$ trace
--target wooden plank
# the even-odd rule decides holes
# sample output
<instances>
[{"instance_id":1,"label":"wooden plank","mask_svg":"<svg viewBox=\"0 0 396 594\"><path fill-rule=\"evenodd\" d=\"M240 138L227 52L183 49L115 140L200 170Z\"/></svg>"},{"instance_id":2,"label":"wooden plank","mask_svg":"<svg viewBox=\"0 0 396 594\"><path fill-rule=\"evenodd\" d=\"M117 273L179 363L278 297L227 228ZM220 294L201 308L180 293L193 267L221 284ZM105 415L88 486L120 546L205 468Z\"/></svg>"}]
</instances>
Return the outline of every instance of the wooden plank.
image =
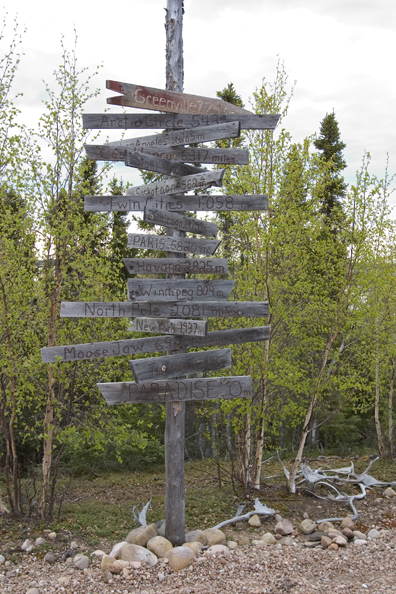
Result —
<instances>
[{"instance_id":1,"label":"wooden plank","mask_svg":"<svg viewBox=\"0 0 396 594\"><path fill-rule=\"evenodd\" d=\"M191 327L191 333L187 336L176 336L172 335L114 341L47 347L41 349L42 363L54 363L57 357L63 361L74 361L113 357L114 356L129 356L138 354L159 352L184 348L192 348L213 347L234 344L241 344L270 339L270 326L259 327L216 331L210 332L205 336L200 336L198 332L194 334L195 327ZM180 320L171 320L177 325ZM204 325L207 322L196 322ZM150 319L150 323L154 320Z\"/></svg>"},{"instance_id":2,"label":"wooden plank","mask_svg":"<svg viewBox=\"0 0 396 594\"><path fill-rule=\"evenodd\" d=\"M197 401L205 401L215 399L227 399L251 397L252 393L251 380L250 376L232 376L228 377L201 378L178 380L161 380L154 382L146 382L139 384L134 382L102 383L97 384L108 405L115 405L135 403L155 403Z\"/></svg>"},{"instance_id":3,"label":"wooden plank","mask_svg":"<svg viewBox=\"0 0 396 594\"><path fill-rule=\"evenodd\" d=\"M171 195L180 192L185 192L206 189L214 185L221 187L225 169L220 169L215 171L209 171L192 175L185 176L177 179L170 178L165 180L139 186L135 186L127 189L126 193L128 196L145 197L151 198Z\"/></svg>"},{"instance_id":4,"label":"wooden plank","mask_svg":"<svg viewBox=\"0 0 396 594\"><path fill-rule=\"evenodd\" d=\"M186 130L178 130L165 133L150 135L142 137L121 140L110 142L105 145L114 148L127 147L139 149L152 148L156 148L160 149L179 146L196 143L210 142L223 139L240 137L240 124L237 120L231 122L205 126Z\"/></svg>"},{"instance_id":5,"label":"wooden plank","mask_svg":"<svg viewBox=\"0 0 396 594\"><path fill-rule=\"evenodd\" d=\"M175 378L179 378L186 375L194 375L207 372L231 367L231 349L221 349L188 353L184 353L143 359L136 359L129 362L136 383L140 383L155 380L162 380Z\"/></svg>"},{"instance_id":6,"label":"wooden plank","mask_svg":"<svg viewBox=\"0 0 396 594\"><path fill-rule=\"evenodd\" d=\"M223 274L228 273L228 259L208 258L124 258L123 262L130 274L138 274L142 275L149 274Z\"/></svg>"},{"instance_id":7,"label":"wooden plank","mask_svg":"<svg viewBox=\"0 0 396 594\"><path fill-rule=\"evenodd\" d=\"M127 149L125 160L125 165L131 167L137 168L148 171L155 172L171 176L176 176L180 177L193 175L202 173L206 171L205 169L201 169L190 165L185 165L184 163L176 162L165 159L149 154L133 151Z\"/></svg>"},{"instance_id":8,"label":"wooden plank","mask_svg":"<svg viewBox=\"0 0 396 594\"><path fill-rule=\"evenodd\" d=\"M106 85L107 89L124 94L121 96L106 98L108 104L140 108L143 109L174 113L199 114L251 114L252 112L217 98L210 98L172 91L125 83L117 81L107 80Z\"/></svg>"},{"instance_id":9,"label":"wooden plank","mask_svg":"<svg viewBox=\"0 0 396 594\"><path fill-rule=\"evenodd\" d=\"M116 129L120 130L133 129L151 129L184 130L216 125L233 122L235 121L236 116L223 114L218 115L210 114L199 114L191 115L179 113L175 114L141 113L133 113L117 114L103 113L101 114L83 114L83 127L86 129ZM253 114L249 115L238 115L238 120L242 130L248 129L259 130L274 130L276 127L280 118L280 114L266 114L260 115Z\"/></svg>"},{"instance_id":10,"label":"wooden plank","mask_svg":"<svg viewBox=\"0 0 396 594\"><path fill-rule=\"evenodd\" d=\"M166 302L61 302L60 317L112 318L117 317L145 317L194 318L223 317L227 318L250 317L265 317L269 315L268 302L240 302L216 301L212 302L200 301L191 302L183 301L170 301Z\"/></svg>"},{"instance_id":11,"label":"wooden plank","mask_svg":"<svg viewBox=\"0 0 396 594\"><path fill-rule=\"evenodd\" d=\"M163 318L135 318L134 323L130 326L128 330L131 331L153 333L160 333L176 335L182 335L204 337L207 333L207 322L198 320L182 320Z\"/></svg>"},{"instance_id":12,"label":"wooden plank","mask_svg":"<svg viewBox=\"0 0 396 594\"><path fill-rule=\"evenodd\" d=\"M139 234L128 234L128 247L143 249L148 249L173 252L174 253L191 253L207 255L213 255L220 243L220 240L200 239L186 237L182 238L170 236Z\"/></svg>"},{"instance_id":13,"label":"wooden plank","mask_svg":"<svg viewBox=\"0 0 396 594\"><path fill-rule=\"evenodd\" d=\"M136 148L124 146L112 146L109 143L101 145L84 145L87 156L92 160L115 161L125 161L127 158L128 151L135 151L139 154L148 154L171 162L184 163L197 163L234 165L241 164L248 164L249 160L249 151L245 149L199 148L152 148L148 147L140 148ZM129 165L143 169L146 168L139 165ZM191 171L182 175L195 173ZM169 174L167 170L165 174Z\"/></svg>"},{"instance_id":14,"label":"wooden plank","mask_svg":"<svg viewBox=\"0 0 396 594\"><path fill-rule=\"evenodd\" d=\"M204 301L227 300L236 282L231 280L183 279L172 278L170 279L128 279L127 283L128 289L128 300L133 301L179 301L183 300L190 301Z\"/></svg>"},{"instance_id":15,"label":"wooden plank","mask_svg":"<svg viewBox=\"0 0 396 594\"><path fill-rule=\"evenodd\" d=\"M267 210L268 206L268 195L219 195L201 194L189 196L181 196L176 194L171 197L161 196L152 198L143 196L85 196L85 210L95 212L115 212L119 211L138 212L142 212L146 207L153 210L158 210L171 212L190 211L217 212L248 211L254 211Z\"/></svg>"},{"instance_id":16,"label":"wooden plank","mask_svg":"<svg viewBox=\"0 0 396 594\"><path fill-rule=\"evenodd\" d=\"M170 228L211 237L216 237L218 229L217 225L214 223L175 213L162 210L145 208L143 218L144 221Z\"/></svg>"}]
</instances>

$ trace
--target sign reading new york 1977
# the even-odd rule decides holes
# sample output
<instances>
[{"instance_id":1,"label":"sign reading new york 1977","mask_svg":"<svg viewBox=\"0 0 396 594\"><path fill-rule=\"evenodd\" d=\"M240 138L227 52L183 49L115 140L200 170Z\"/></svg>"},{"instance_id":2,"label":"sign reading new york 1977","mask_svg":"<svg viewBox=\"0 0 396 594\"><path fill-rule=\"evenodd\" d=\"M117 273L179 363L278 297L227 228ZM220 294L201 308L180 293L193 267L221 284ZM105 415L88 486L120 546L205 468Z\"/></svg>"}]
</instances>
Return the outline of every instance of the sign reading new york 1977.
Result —
<instances>
[{"instance_id":1,"label":"sign reading new york 1977","mask_svg":"<svg viewBox=\"0 0 396 594\"><path fill-rule=\"evenodd\" d=\"M221 100L182 93L183 66L181 46L182 0L167 0L167 90L110 81L106 87L124 95L108 99L109 104L159 110L164 114L86 114L83 119L84 128L169 129L166 133L86 147L87 154L94 159L124 160L126 165L164 174L169 177L153 183L128 188L126 196L86 196L85 209L92 212L142 211L146 221L168 228L167 235L129 234L128 245L135 248L167 251L167 258L131 258L123 260L129 273L137 275L168 274L166 279L128 279L128 302L81 302L61 304L61 317L134 318L133 331L160 335L125 340L43 348L41 352L43 362L73 361L167 351L168 355L146 359L133 359L130 363L135 381L97 384L109 405L133 403L163 403L166 407L165 450L166 466L166 536L175 545L184 543L184 402L252 397L251 377L245 376L184 378L186 374L191 376L231 367L231 349L213 350L186 353L187 349L210 348L270 339L269 326L207 332L207 318L263 318L269 315L268 303L227 301L235 282L217 279L184 279L185 274L226 274L229 268L225 258L185 258L186 253L211 256L221 243L215 240L217 225L185 215L186 211L202 211L265 210L268 203L266 195L251 196L200 194L186 196L187 191L197 192L222 185L224 170L208 171L186 163L247 163L247 150L238 150L186 147L187 144L237 137L241 129L275 129L279 115L260 116ZM180 34L177 49L173 47L173 37L168 34L176 25ZM186 233L203 235L203 238L186 237Z\"/></svg>"}]
</instances>

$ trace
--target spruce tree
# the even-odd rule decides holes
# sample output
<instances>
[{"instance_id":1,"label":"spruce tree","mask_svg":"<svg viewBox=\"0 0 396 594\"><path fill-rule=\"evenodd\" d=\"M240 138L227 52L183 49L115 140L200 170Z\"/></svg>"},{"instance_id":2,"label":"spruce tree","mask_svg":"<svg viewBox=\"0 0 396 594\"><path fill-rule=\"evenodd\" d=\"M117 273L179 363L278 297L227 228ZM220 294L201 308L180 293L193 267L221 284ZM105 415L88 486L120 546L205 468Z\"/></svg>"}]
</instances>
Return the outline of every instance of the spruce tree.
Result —
<instances>
[{"instance_id":1,"label":"spruce tree","mask_svg":"<svg viewBox=\"0 0 396 594\"><path fill-rule=\"evenodd\" d=\"M314 142L314 146L319 152L320 159L327 164L327 176L321 194L321 211L326 216L327 221L336 219L342 209L342 200L345 198L347 185L344 181L344 177L339 173L347 167L342 152L346 145L340 138L339 126L334 111L325 116L321 123L319 136Z\"/></svg>"}]
</instances>

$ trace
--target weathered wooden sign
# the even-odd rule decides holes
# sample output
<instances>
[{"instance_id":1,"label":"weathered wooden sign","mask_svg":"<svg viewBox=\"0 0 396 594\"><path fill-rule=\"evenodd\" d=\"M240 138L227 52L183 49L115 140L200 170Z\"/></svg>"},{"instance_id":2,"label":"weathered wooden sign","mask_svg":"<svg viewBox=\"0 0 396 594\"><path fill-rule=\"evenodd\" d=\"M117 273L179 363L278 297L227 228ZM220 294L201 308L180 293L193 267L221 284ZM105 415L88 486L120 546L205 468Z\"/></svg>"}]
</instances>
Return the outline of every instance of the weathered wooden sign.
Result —
<instances>
[{"instance_id":1,"label":"weathered wooden sign","mask_svg":"<svg viewBox=\"0 0 396 594\"><path fill-rule=\"evenodd\" d=\"M160 149L179 146L188 144L210 142L218 140L239 137L241 128L238 120L232 122L212 125L186 130L175 131L141 137L110 142L105 145L113 148L124 147L137 148L135 149L147 148ZM85 147L93 145L85 145Z\"/></svg>"},{"instance_id":2,"label":"weathered wooden sign","mask_svg":"<svg viewBox=\"0 0 396 594\"><path fill-rule=\"evenodd\" d=\"M214 223L175 213L169 211L149 209L146 207L144 210L143 220L151 223L186 232L212 237L216 236L218 229L217 225Z\"/></svg>"},{"instance_id":3,"label":"weathered wooden sign","mask_svg":"<svg viewBox=\"0 0 396 594\"><path fill-rule=\"evenodd\" d=\"M135 318L133 325L129 326L129 331L153 333L161 333L178 335L199 336L206 336L207 332L207 321L191 320L180 319L182 320L163 318Z\"/></svg>"},{"instance_id":4,"label":"weathered wooden sign","mask_svg":"<svg viewBox=\"0 0 396 594\"><path fill-rule=\"evenodd\" d=\"M139 158L144 159L142 156L132 158L128 157L129 152L136 152L140 155L150 155L174 163L194 163L217 164L227 164L231 165L242 164L247 164L249 161L249 151L244 149L200 148L153 148L137 148L126 146L109 146L109 143L101 145L85 145L85 150L88 157L92 160L117 161L124 161L127 165L135 167L144 168L138 164L137 165L126 162L134 159L138 162ZM187 175L198 172L197 167L195 169L182 174ZM158 172L173 175L167 171L160 171Z\"/></svg>"},{"instance_id":5,"label":"weathered wooden sign","mask_svg":"<svg viewBox=\"0 0 396 594\"><path fill-rule=\"evenodd\" d=\"M81 344L41 348L41 355L43 363L53 363L58 358L62 361L74 361L121 356L129 356L139 354L193 348L214 347L226 345L247 343L268 340L270 336L270 326L235 329L208 332L205 336L191 333L185 336L179 335L157 336L153 337ZM167 320L176 324L180 320ZM196 322L200 324L206 324L206 322ZM156 320L150 319L150 323Z\"/></svg>"},{"instance_id":6,"label":"weathered wooden sign","mask_svg":"<svg viewBox=\"0 0 396 594\"><path fill-rule=\"evenodd\" d=\"M116 212L120 211L137 212L142 212L146 208L171 212L190 211L219 212L224 211L228 212L235 211L250 211L267 210L268 206L268 199L267 195L214 195L206 194L187 196L180 196L176 194L172 196L163 196L158 193L158 197L135 196L131 197L127 196L85 196L84 201L86 211L97 212Z\"/></svg>"},{"instance_id":7,"label":"weathered wooden sign","mask_svg":"<svg viewBox=\"0 0 396 594\"><path fill-rule=\"evenodd\" d=\"M128 188L126 192L128 196L145 197L157 197L171 195L180 192L185 192L210 188L212 185L221 187L225 169L220 169L215 171L209 171L179 178L170 178L165 180L139 186Z\"/></svg>"},{"instance_id":8,"label":"weathered wooden sign","mask_svg":"<svg viewBox=\"0 0 396 594\"><path fill-rule=\"evenodd\" d=\"M231 280L179 279L128 279L128 300L133 301L165 301L174 300L200 301L227 300L236 282Z\"/></svg>"},{"instance_id":9,"label":"weathered wooden sign","mask_svg":"<svg viewBox=\"0 0 396 594\"><path fill-rule=\"evenodd\" d=\"M186 375L192 375L231 367L231 349L222 349L187 353L183 353L157 357L141 359L136 359L129 362L133 373L134 378L136 383L140 383L155 380L162 380L174 378L180 378Z\"/></svg>"},{"instance_id":10,"label":"weathered wooden sign","mask_svg":"<svg viewBox=\"0 0 396 594\"><path fill-rule=\"evenodd\" d=\"M218 99L204 97L183 93L115 81L106 80L106 88L123 94L123 96L112 97L107 99L108 104L133 107L164 112L195 114L252 114L249 111L225 101Z\"/></svg>"},{"instance_id":11,"label":"weathered wooden sign","mask_svg":"<svg viewBox=\"0 0 396 594\"><path fill-rule=\"evenodd\" d=\"M205 172L205 170L190 165L186 165L180 162L176 162L149 154L133 151L127 149L125 159L125 165L144 170L172 176L180 176L178 177L188 176Z\"/></svg>"},{"instance_id":12,"label":"weathered wooden sign","mask_svg":"<svg viewBox=\"0 0 396 594\"><path fill-rule=\"evenodd\" d=\"M184 237L180 238L172 236L151 235L143 234L128 234L128 247L143 249L148 249L165 251L177 253L190 253L208 255L213 255L220 243L220 240L200 239Z\"/></svg>"},{"instance_id":13,"label":"weathered wooden sign","mask_svg":"<svg viewBox=\"0 0 396 594\"><path fill-rule=\"evenodd\" d=\"M142 275L147 274L225 274L228 272L228 259L202 258L126 258L122 260L130 274L138 274Z\"/></svg>"},{"instance_id":14,"label":"weathered wooden sign","mask_svg":"<svg viewBox=\"0 0 396 594\"><path fill-rule=\"evenodd\" d=\"M210 126L233 122L235 121L236 116L231 114L196 114L192 115L179 113L175 114L171 113L166 114L150 113L145 114L135 113L115 114L103 113L101 114L83 114L83 127L86 129L117 129L121 130L132 129L147 129L188 130L206 126ZM237 116L241 129L274 130L276 127L280 118L279 114L265 114L261 115L251 114Z\"/></svg>"},{"instance_id":15,"label":"weathered wooden sign","mask_svg":"<svg viewBox=\"0 0 396 594\"><path fill-rule=\"evenodd\" d=\"M109 383L98 383L98 387L108 405L116 405L134 403L158 403L191 401L192 400L202 401L216 399L246 398L252 396L251 376L232 376L230 377L201 378L178 380L163 380L140 383L131 382Z\"/></svg>"},{"instance_id":16,"label":"weathered wooden sign","mask_svg":"<svg viewBox=\"0 0 396 594\"><path fill-rule=\"evenodd\" d=\"M189 302L185 301L151 302L61 302L60 317L83 317L90 318L95 317L102 318L129 317L133 318L138 317L200 318L219 317L231 318L246 317L265 317L269 315L268 302L240 302L216 301L212 302L200 301Z\"/></svg>"}]
</instances>

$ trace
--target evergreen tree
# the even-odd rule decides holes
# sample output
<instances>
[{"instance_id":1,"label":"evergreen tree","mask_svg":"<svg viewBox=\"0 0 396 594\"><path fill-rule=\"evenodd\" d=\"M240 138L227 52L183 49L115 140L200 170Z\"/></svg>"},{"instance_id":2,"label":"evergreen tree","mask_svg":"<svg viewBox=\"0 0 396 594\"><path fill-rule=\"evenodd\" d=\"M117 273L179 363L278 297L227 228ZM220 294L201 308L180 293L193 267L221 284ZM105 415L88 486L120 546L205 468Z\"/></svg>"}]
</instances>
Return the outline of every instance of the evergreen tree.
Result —
<instances>
[{"instance_id":1,"label":"evergreen tree","mask_svg":"<svg viewBox=\"0 0 396 594\"><path fill-rule=\"evenodd\" d=\"M339 126L333 110L333 112L325 116L321 123L319 136L314 142L314 146L319 152L319 157L321 161L327 164L327 178L323 186L321 199L322 205L321 209L327 220L336 218L336 212L342 210L342 200L345 198L347 186L344 181L344 177L339 173L347 167L342 152L346 145L340 138Z\"/></svg>"}]
</instances>

